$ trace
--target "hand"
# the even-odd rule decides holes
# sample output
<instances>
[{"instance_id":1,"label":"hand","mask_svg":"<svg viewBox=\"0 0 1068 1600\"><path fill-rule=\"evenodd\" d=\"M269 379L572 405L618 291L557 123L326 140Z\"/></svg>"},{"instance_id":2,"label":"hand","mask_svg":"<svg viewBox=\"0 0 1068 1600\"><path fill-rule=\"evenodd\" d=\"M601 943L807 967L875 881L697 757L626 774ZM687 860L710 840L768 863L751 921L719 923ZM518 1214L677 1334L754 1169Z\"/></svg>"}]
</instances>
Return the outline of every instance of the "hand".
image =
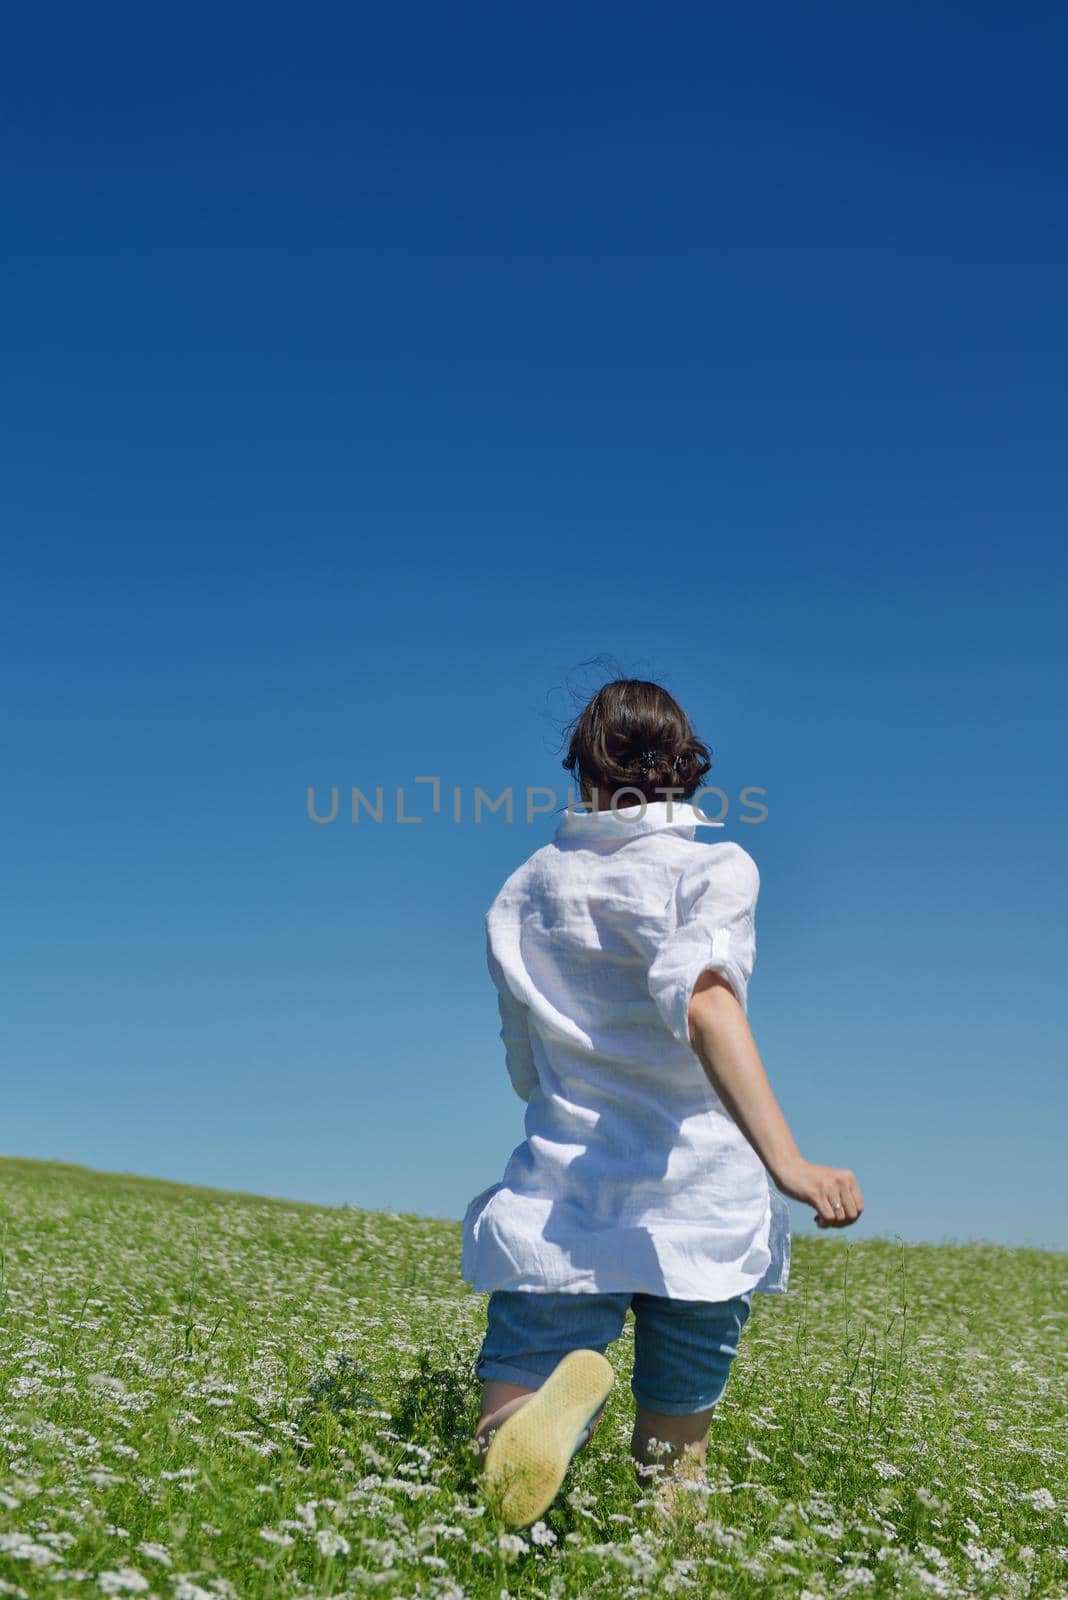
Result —
<instances>
[{"instance_id":1,"label":"hand","mask_svg":"<svg viewBox=\"0 0 1068 1600\"><path fill-rule=\"evenodd\" d=\"M855 1222L863 1210L863 1197L852 1170L822 1166L799 1158L782 1172L772 1174L777 1187L788 1197L816 1208L814 1219L819 1227L845 1227Z\"/></svg>"}]
</instances>

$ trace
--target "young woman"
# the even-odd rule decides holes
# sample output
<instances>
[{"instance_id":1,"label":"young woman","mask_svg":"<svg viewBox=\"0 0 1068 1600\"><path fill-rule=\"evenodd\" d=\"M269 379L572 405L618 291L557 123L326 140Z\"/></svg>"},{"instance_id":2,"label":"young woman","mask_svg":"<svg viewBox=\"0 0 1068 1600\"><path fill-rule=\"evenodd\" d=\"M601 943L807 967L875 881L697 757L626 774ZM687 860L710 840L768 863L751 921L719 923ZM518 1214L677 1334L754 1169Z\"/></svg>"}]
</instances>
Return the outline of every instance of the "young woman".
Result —
<instances>
[{"instance_id":1,"label":"young woman","mask_svg":"<svg viewBox=\"0 0 1068 1600\"><path fill-rule=\"evenodd\" d=\"M633 1309L635 1423L631 1448L641 1481L665 1446L671 1472L703 1470L711 1415L721 1397L754 1294L787 1291L791 1231L784 1195L813 1206L819 1226L848 1226L864 1208L853 1172L803 1158L773 1094L746 1019L747 988L755 957L754 914L760 879L754 861L737 843L698 840L697 829L713 825L693 803L712 761L681 707L660 685L636 679L606 683L574 722L564 765L579 785L587 810L568 809L554 837L509 876L487 913L487 957L498 995L508 1074L526 1108L524 1141L513 1151L501 1180L472 1199L463 1222L462 1273L474 1290L489 1293L487 1328L476 1370L484 1385L475 1444L506 1521L520 1527L539 1517L557 1495L571 1460L598 1425L615 1374L604 1353Z\"/></svg>"}]
</instances>

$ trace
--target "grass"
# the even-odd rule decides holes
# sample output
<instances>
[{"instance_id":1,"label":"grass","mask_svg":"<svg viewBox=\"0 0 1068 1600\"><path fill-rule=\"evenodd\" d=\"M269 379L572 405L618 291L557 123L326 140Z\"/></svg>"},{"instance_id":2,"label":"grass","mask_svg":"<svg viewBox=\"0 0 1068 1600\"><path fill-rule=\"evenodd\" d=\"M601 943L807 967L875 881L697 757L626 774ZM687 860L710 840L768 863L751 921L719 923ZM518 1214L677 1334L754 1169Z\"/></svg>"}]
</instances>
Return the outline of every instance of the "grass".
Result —
<instances>
[{"instance_id":1,"label":"grass","mask_svg":"<svg viewBox=\"0 0 1068 1600\"><path fill-rule=\"evenodd\" d=\"M790 1294L758 1297L711 1433L707 1479L666 1526L637 1486L630 1461L632 1320L609 1354L619 1376L602 1426L542 1522L516 1535L485 1505L469 1440L478 1413L475 1369L486 1305L459 1278L459 1224L350 1209L326 1209L54 1165L0 1160L0 1595L72 1597L135 1594L178 1600L365 1595L483 1600L585 1596L975 1596L1068 1597L1066 1342L1068 1256L985 1245L929 1246L835 1237L795 1240Z\"/></svg>"}]
</instances>

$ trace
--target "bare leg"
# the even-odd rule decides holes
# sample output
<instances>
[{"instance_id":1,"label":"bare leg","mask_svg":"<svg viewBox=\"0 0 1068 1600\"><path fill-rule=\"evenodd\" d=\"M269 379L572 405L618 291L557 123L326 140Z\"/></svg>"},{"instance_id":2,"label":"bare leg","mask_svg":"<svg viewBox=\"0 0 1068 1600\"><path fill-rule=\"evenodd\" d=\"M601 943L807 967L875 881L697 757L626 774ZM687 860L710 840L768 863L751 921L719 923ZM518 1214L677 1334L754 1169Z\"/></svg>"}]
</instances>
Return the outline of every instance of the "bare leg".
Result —
<instances>
[{"instance_id":1,"label":"bare leg","mask_svg":"<svg viewBox=\"0 0 1068 1600\"><path fill-rule=\"evenodd\" d=\"M664 1494L665 1505L673 1504L677 1494L676 1484L681 1477L702 1478L704 1474L708 1440L714 1408L683 1416L660 1414L638 1406L631 1448L639 1484L644 1489L652 1488L658 1480L668 1480L668 1487ZM667 1451L656 1451L651 1447L654 1440L669 1446ZM659 1459L662 1465L661 1473L650 1472L650 1468Z\"/></svg>"},{"instance_id":2,"label":"bare leg","mask_svg":"<svg viewBox=\"0 0 1068 1600\"><path fill-rule=\"evenodd\" d=\"M488 1380L483 1383L480 1407L480 1417L472 1444L479 1455L484 1454L495 1431L507 1417L520 1408L537 1390L529 1387L497 1380Z\"/></svg>"}]
</instances>

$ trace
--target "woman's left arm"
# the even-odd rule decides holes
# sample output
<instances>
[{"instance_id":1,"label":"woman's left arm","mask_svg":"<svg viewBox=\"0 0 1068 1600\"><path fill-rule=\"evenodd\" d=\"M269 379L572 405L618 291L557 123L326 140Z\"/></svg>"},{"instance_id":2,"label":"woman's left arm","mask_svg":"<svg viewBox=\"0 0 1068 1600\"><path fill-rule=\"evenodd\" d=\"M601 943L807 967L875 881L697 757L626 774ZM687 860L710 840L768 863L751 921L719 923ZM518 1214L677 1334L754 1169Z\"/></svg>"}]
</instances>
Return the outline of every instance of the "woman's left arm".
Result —
<instances>
[{"instance_id":1,"label":"woman's left arm","mask_svg":"<svg viewBox=\"0 0 1068 1600\"><path fill-rule=\"evenodd\" d=\"M487 941L487 959L490 972L497 990L501 1026L499 1035L504 1046L506 1067L515 1092L525 1103L539 1082L531 1044L527 1006L515 997L508 985L502 968Z\"/></svg>"}]
</instances>

